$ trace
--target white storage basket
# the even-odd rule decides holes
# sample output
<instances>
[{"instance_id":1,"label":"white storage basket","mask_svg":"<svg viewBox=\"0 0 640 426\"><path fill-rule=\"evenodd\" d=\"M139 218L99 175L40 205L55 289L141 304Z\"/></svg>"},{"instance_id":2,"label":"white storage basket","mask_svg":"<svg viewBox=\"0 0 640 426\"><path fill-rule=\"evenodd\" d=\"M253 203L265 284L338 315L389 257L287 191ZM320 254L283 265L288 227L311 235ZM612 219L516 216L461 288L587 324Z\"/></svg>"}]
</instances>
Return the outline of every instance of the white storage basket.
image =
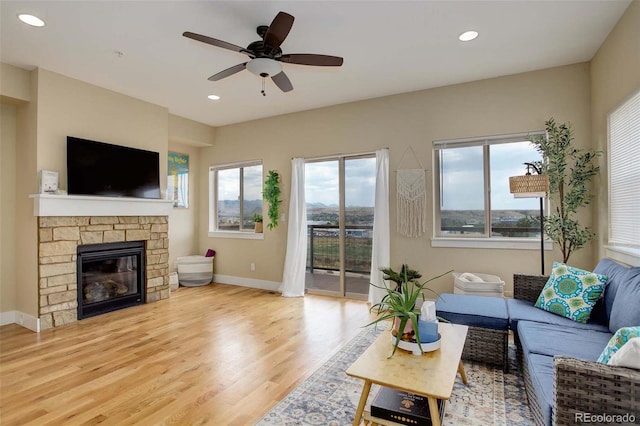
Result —
<instances>
[{"instance_id":1,"label":"white storage basket","mask_svg":"<svg viewBox=\"0 0 640 426\"><path fill-rule=\"evenodd\" d=\"M213 278L213 257L207 257L199 255L178 257L176 263L178 272L179 284L186 287L202 286L210 284Z\"/></svg>"},{"instance_id":2,"label":"white storage basket","mask_svg":"<svg viewBox=\"0 0 640 426\"><path fill-rule=\"evenodd\" d=\"M454 294L466 294L482 296L504 297L504 287L505 283L498 276L481 273L454 273Z\"/></svg>"}]
</instances>

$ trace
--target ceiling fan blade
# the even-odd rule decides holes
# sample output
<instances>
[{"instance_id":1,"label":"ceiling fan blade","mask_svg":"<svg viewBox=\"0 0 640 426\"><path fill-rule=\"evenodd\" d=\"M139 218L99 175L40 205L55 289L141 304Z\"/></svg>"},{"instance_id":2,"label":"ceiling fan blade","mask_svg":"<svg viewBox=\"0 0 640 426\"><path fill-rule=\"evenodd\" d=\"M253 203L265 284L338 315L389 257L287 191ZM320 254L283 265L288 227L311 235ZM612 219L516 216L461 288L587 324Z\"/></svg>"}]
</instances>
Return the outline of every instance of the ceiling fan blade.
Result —
<instances>
[{"instance_id":1,"label":"ceiling fan blade","mask_svg":"<svg viewBox=\"0 0 640 426\"><path fill-rule=\"evenodd\" d=\"M271 77L274 83L284 92L288 92L294 89L289 79L284 72L285 71L281 71L281 72Z\"/></svg>"},{"instance_id":2,"label":"ceiling fan blade","mask_svg":"<svg viewBox=\"0 0 640 426\"><path fill-rule=\"evenodd\" d=\"M278 60L282 62L289 63L304 65L323 66L341 66L343 63L343 58L341 57L325 55L313 54L286 54L281 56Z\"/></svg>"},{"instance_id":3,"label":"ceiling fan blade","mask_svg":"<svg viewBox=\"0 0 640 426\"><path fill-rule=\"evenodd\" d=\"M279 12L274 19L264 35L264 45L273 50L278 49L289 33L293 24L294 20L293 16L284 12Z\"/></svg>"},{"instance_id":4,"label":"ceiling fan blade","mask_svg":"<svg viewBox=\"0 0 640 426\"><path fill-rule=\"evenodd\" d=\"M210 37L190 32L184 32L182 36L195 40L215 46L234 51L244 53L245 49L239 46L220 40Z\"/></svg>"},{"instance_id":5,"label":"ceiling fan blade","mask_svg":"<svg viewBox=\"0 0 640 426\"><path fill-rule=\"evenodd\" d=\"M208 78L209 81L218 81L224 78L232 75L245 69L247 64L246 62L234 66L224 70Z\"/></svg>"}]
</instances>

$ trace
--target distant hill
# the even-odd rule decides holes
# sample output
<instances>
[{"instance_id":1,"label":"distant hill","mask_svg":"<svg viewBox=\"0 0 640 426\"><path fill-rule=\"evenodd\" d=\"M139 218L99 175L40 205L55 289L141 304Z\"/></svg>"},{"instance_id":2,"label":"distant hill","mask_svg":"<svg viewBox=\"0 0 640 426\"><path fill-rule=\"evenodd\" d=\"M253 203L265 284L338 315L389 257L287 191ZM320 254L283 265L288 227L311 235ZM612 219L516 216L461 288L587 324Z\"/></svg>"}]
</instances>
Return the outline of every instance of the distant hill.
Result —
<instances>
[{"instance_id":1,"label":"distant hill","mask_svg":"<svg viewBox=\"0 0 640 426\"><path fill-rule=\"evenodd\" d=\"M239 200L219 200L218 203L218 211L220 216L225 217L233 216L237 217L239 210ZM244 207L245 215L251 217L254 213L263 214L263 200L244 200Z\"/></svg>"}]
</instances>

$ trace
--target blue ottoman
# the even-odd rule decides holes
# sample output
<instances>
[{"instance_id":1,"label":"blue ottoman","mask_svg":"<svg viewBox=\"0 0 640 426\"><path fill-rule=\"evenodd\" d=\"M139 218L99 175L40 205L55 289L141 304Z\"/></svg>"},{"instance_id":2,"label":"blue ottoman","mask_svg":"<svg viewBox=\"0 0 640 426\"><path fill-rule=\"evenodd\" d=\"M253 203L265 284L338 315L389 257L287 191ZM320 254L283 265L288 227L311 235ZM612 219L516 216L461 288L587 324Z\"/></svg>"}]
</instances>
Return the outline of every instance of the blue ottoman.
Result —
<instances>
[{"instance_id":1,"label":"blue ottoman","mask_svg":"<svg viewBox=\"0 0 640 426\"><path fill-rule=\"evenodd\" d=\"M508 350L509 318L505 299L498 297L490 297L459 294L441 294L436 301L436 312L438 316L452 323L470 326L463 353L463 359L482 362L500 366L506 372L508 368Z\"/></svg>"}]
</instances>

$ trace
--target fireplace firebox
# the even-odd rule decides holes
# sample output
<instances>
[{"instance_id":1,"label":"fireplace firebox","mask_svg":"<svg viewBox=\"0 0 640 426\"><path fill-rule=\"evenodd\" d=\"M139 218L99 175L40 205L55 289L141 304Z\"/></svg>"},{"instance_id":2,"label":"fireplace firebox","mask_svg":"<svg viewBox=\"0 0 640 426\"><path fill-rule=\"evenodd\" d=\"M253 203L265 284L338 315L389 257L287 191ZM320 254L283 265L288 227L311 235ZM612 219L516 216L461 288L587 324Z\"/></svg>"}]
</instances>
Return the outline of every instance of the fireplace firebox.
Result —
<instances>
[{"instance_id":1,"label":"fireplace firebox","mask_svg":"<svg viewBox=\"0 0 640 426\"><path fill-rule=\"evenodd\" d=\"M77 277L78 305L77 318L82 319L102 314L108 312L145 303L145 241L136 241L102 244L80 245L77 249Z\"/></svg>"}]
</instances>

